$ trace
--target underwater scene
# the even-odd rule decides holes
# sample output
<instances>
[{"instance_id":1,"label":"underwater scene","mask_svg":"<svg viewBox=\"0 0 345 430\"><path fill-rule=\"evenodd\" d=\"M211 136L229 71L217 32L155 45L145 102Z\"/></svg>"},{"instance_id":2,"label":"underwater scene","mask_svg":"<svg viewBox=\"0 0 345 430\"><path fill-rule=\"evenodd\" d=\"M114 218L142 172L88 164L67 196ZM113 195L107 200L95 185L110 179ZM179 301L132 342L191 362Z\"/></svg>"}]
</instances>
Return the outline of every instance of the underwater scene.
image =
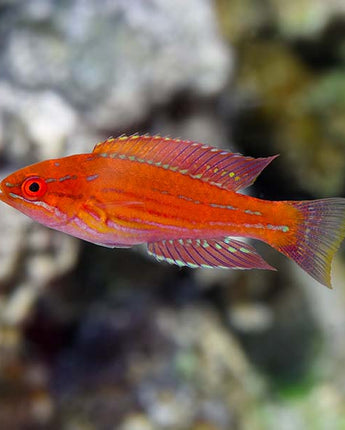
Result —
<instances>
[{"instance_id":1,"label":"underwater scene","mask_svg":"<svg viewBox=\"0 0 345 430\"><path fill-rule=\"evenodd\" d=\"M0 0L0 267L0 430L345 430L345 72L345 2L335 0L83 0Z\"/></svg>"}]
</instances>

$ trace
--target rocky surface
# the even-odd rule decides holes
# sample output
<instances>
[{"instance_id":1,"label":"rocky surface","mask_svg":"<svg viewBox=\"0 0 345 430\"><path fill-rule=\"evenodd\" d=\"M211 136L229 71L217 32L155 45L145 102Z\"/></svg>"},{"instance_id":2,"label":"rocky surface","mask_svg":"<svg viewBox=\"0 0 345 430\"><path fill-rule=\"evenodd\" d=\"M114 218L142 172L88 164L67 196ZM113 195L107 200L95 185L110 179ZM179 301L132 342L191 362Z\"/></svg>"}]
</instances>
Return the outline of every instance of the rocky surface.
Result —
<instances>
[{"instance_id":1,"label":"rocky surface","mask_svg":"<svg viewBox=\"0 0 345 430\"><path fill-rule=\"evenodd\" d=\"M231 64L228 49L221 41L217 32L214 13L209 2L204 0L192 0L187 3L181 0L155 0L147 4L138 0L129 2L120 0L113 2L104 1L98 2L79 0L61 3L50 0L35 0L30 2L22 1L7 11L7 21L3 20L3 31L6 35L6 43L1 52L0 59L2 75L11 77L11 81L28 91L35 91L47 88L52 89L81 112L84 119L96 129L113 130L130 127L136 122L143 120L154 106L166 102L177 92L186 90L205 96L216 94L225 85Z\"/></svg>"},{"instance_id":2,"label":"rocky surface","mask_svg":"<svg viewBox=\"0 0 345 430\"><path fill-rule=\"evenodd\" d=\"M316 0L292 1L288 3L272 0L264 1L266 7L251 1L235 1L230 4L226 1L217 0L223 29L229 40L235 45L239 67L235 84L231 89L230 99L235 88L239 96L236 107L235 140L250 153L254 151L281 153L280 161L285 173L282 179L287 181L287 198L293 198L289 191L295 195L300 191L311 197L338 195L344 192L345 153L344 106L344 28L345 12L343 2L334 1L326 2ZM295 168L290 175L292 164Z\"/></svg>"}]
</instances>

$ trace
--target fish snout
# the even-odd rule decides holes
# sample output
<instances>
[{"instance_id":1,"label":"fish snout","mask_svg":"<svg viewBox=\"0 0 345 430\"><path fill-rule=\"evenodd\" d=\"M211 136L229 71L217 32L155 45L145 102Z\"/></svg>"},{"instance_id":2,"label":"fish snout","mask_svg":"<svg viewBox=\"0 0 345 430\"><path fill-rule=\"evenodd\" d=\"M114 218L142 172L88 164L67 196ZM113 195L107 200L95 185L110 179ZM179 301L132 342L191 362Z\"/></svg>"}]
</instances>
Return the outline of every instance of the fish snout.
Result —
<instances>
[{"instance_id":1,"label":"fish snout","mask_svg":"<svg viewBox=\"0 0 345 430\"><path fill-rule=\"evenodd\" d=\"M0 181L0 200L7 202L8 198L9 191L10 191L7 185L6 178Z\"/></svg>"}]
</instances>

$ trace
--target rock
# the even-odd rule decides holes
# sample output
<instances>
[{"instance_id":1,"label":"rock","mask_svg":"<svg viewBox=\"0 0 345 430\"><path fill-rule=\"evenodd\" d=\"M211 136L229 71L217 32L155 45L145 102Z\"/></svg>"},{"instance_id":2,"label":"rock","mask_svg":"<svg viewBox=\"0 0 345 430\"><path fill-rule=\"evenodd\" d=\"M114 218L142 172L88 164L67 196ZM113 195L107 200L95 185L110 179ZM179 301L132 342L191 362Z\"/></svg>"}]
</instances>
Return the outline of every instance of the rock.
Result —
<instances>
[{"instance_id":1,"label":"rock","mask_svg":"<svg viewBox=\"0 0 345 430\"><path fill-rule=\"evenodd\" d=\"M12 326L17 326L22 323L27 317L31 309L33 304L37 298L38 294L37 288L33 285L24 284L17 286L16 290L12 293L4 305L4 309L1 316L1 323Z\"/></svg>"},{"instance_id":2,"label":"rock","mask_svg":"<svg viewBox=\"0 0 345 430\"><path fill-rule=\"evenodd\" d=\"M20 89L3 81L0 84L0 118L6 118L6 128L3 129L3 149L7 158L11 160L14 165L34 163L33 162L49 158L56 158L63 155L67 139L76 131L77 114L73 108L60 96L56 92L48 90L42 91L31 91Z\"/></svg>"},{"instance_id":3,"label":"rock","mask_svg":"<svg viewBox=\"0 0 345 430\"><path fill-rule=\"evenodd\" d=\"M336 0L330 0L326 2L322 0L302 0L304 1L294 0L287 2L282 2L279 0L270 0L271 5L276 17L279 30L286 38L301 37L306 37L310 38L318 36L333 19L338 18L345 18L345 6L344 2Z\"/></svg>"},{"instance_id":4,"label":"rock","mask_svg":"<svg viewBox=\"0 0 345 430\"><path fill-rule=\"evenodd\" d=\"M234 90L238 97L233 106L233 118L234 139L241 149L259 155L270 153L279 153L283 156L275 163L281 164L282 181L281 193L285 192L287 198L299 192L318 197L334 196L343 193L345 164L344 152L344 112L342 95L344 90L343 55L343 32L345 16L344 2L336 1L311 0L284 2L277 0L268 0L264 9L260 3L248 1L228 1L218 0L217 4L223 31L229 41L235 44L238 57L238 74L228 99L234 100ZM271 32L281 37L270 37Z\"/></svg>"},{"instance_id":5,"label":"rock","mask_svg":"<svg viewBox=\"0 0 345 430\"><path fill-rule=\"evenodd\" d=\"M345 167L344 148L343 142L345 135L341 124L344 113L341 95L344 91L344 75L336 71L322 76L314 76L302 61L294 55L290 48L283 44L269 41L256 43L251 42L244 46L239 74L238 85L245 98L239 108L235 136L235 140L249 152L254 148L257 154L265 152L282 154L277 164L281 163L281 191L291 192L294 188L307 192L316 197L339 195L343 189ZM284 190L284 182L289 190ZM318 120L322 115L323 121Z\"/></svg>"},{"instance_id":6,"label":"rock","mask_svg":"<svg viewBox=\"0 0 345 430\"><path fill-rule=\"evenodd\" d=\"M2 207L3 214L0 231L3 241L6 245L0 253L0 285L5 286L15 283L16 287L3 297L3 303L4 309L0 320L7 325L20 326L28 316L37 298L45 287L57 277L63 275L73 268L78 257L79 242L73 238L39 226L30 229L30 219L10 208Z\"/></svg>"},{"instance_id":7,"label":"rock","mask_svg":"<svg viewBox=\"0 0 345 430\"><path fill-rule=\"evenodd\" d=\"M127 417L126 418L119 428L119 430L156 430L157 428L153 426L144 414L142 414L136 413L138 414L133 414Z\"/></svg>"},{"instance_id":8,"label":"rock","mask_svg":"<svg viewBox=\"0 0 345 430\"><path fill-rule=\"evenodd\" d=\"M43 228L36 224L30 231L27 238L27 257L25 263L26 276L36 285L46 285L56 278L65 274L74 267L78 259L80 244L76 238L53 231L47 228Z\"/></svg>"},{"instance_id":9,"label":"rock","mask_svg":"<svg viewBox=\"0 0 345 430\"><path fill-rule=\"evenodd\" d=\"M252 39L258 37L266 30L270 30L277 31L283 39L291 40L295 38L308 38L310 39L318 37L332 21L344 19L345 15L345 7L343 2L338 0L330 0L326 2L323 0L294 0L287 2L283 2L280 0L267 0L264 5L259 2L254 2L250 0L234 0L230 2L226 0L217 0L216 2L222 27L228 38L236 45L245 39Z\"/></svg>"},{"instance_id":10,"label":"rock","mask_svg":"<svg viewBox=\"0 0 345 430\"><path fill-rule=\"evenodd\" d=\"M227 0L216 0L216 6L221 27L224 34L231 43L237 45L244 39L252 39L254 35L259 33L264 28L268 27L273 20L273 10L269 7L264 7L258 2L254 2L251 0L232 0L231 2Z\"/></svg>"},{"instance_id":11,"label":"rock","mask_svg":"<svg viewBox=\"0 0 345 430\"><path fill-rule=\"evenodd\" d=\"M216 94L224 87L231 69L231 53L220 40L215 23L215 16L209 2L204 0L178 1L153 0L148 7L139 1L120 1L112 3L103 0L96 4L79 0L61 4L36 0L33 5L24 5L6 24L6 43L0 55L3 73L11 77L15 84L30 89L52 88L60 95L83 112L83 119L97 129L123 129L144 118L154 105L165 103L176 92L184 90L207 96ZM198 10L197 19L194 10ZM17 26L18 21L23 24Z\"/></svg>"},{"instance_id":12,"label":"rock","mask_svg":"<svg viewBox=\"0 0 345 430\"><path fill-rule=\"evenodd\" d=\"M152 302L140 308L140 300L135 307L127 307L121 311L115 311L109 301L107 307L90 309L89 316L83 323L73 345L60 356L53 381L58 396L59 414L74 423L78 417L92 424L114 426L121 429L134 428L169 430L182 430L206 423L210 429L228 430L237 422L244 424L251 422L252 416L249 412L255 403L255 397L263 393L263 384L252 372L235 339L222 327L216 314L208 307L187 307L180 310L168 309ZM95 404L102 404L102 410L95 416ZM105 402L104 391L108 395Z\"/></svg>"},{"instance_id":13,"label":"rock","mask_svg":"<svg viewBox=\"0 0 345 430\"><path fill-rule=\"evenodd\" d=\"M23 239L25 236L27 228L29 224L29 219L11 208L2 206L2 221L0 225L0 233L2 246L0 248L0 284L5 285L11 282L17 274L18 266L18 261L25 247L25 242Z\"/></svg>"},{"instance_id":14,"label":"rock","mask_svg":"<svg viewBox=\"0 0 345 430\"><path fill-rule=\"evenodd\" d=\"M268 305L252 302L247 303L235 304L229 311L229 319L232 326L236 329L243 332L261 332L271 328L274 323L274 319L272 311Z\"/></svg>"}]
</instances>

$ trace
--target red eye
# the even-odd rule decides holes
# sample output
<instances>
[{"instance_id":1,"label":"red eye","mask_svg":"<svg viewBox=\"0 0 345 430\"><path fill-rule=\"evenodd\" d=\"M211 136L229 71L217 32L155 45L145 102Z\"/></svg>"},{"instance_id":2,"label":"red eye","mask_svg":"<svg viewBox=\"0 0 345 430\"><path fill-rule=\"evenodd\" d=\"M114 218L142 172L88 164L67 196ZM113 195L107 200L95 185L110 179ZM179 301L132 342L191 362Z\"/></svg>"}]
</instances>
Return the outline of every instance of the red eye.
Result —
<instances>
[{"instance_id":1,"label":"red eye","mask_svg":"<svg viewBox=\"0 0 345 430\"><path fill-rule=\"evenodd\" d=\"M47 189L47 185L45 181L41 178L37 177L30 177L25 180L22 184L21 188L23 195L23 197L29 200L36 200L42 197L45 193Z\"/></svg>"}]
</instances>

